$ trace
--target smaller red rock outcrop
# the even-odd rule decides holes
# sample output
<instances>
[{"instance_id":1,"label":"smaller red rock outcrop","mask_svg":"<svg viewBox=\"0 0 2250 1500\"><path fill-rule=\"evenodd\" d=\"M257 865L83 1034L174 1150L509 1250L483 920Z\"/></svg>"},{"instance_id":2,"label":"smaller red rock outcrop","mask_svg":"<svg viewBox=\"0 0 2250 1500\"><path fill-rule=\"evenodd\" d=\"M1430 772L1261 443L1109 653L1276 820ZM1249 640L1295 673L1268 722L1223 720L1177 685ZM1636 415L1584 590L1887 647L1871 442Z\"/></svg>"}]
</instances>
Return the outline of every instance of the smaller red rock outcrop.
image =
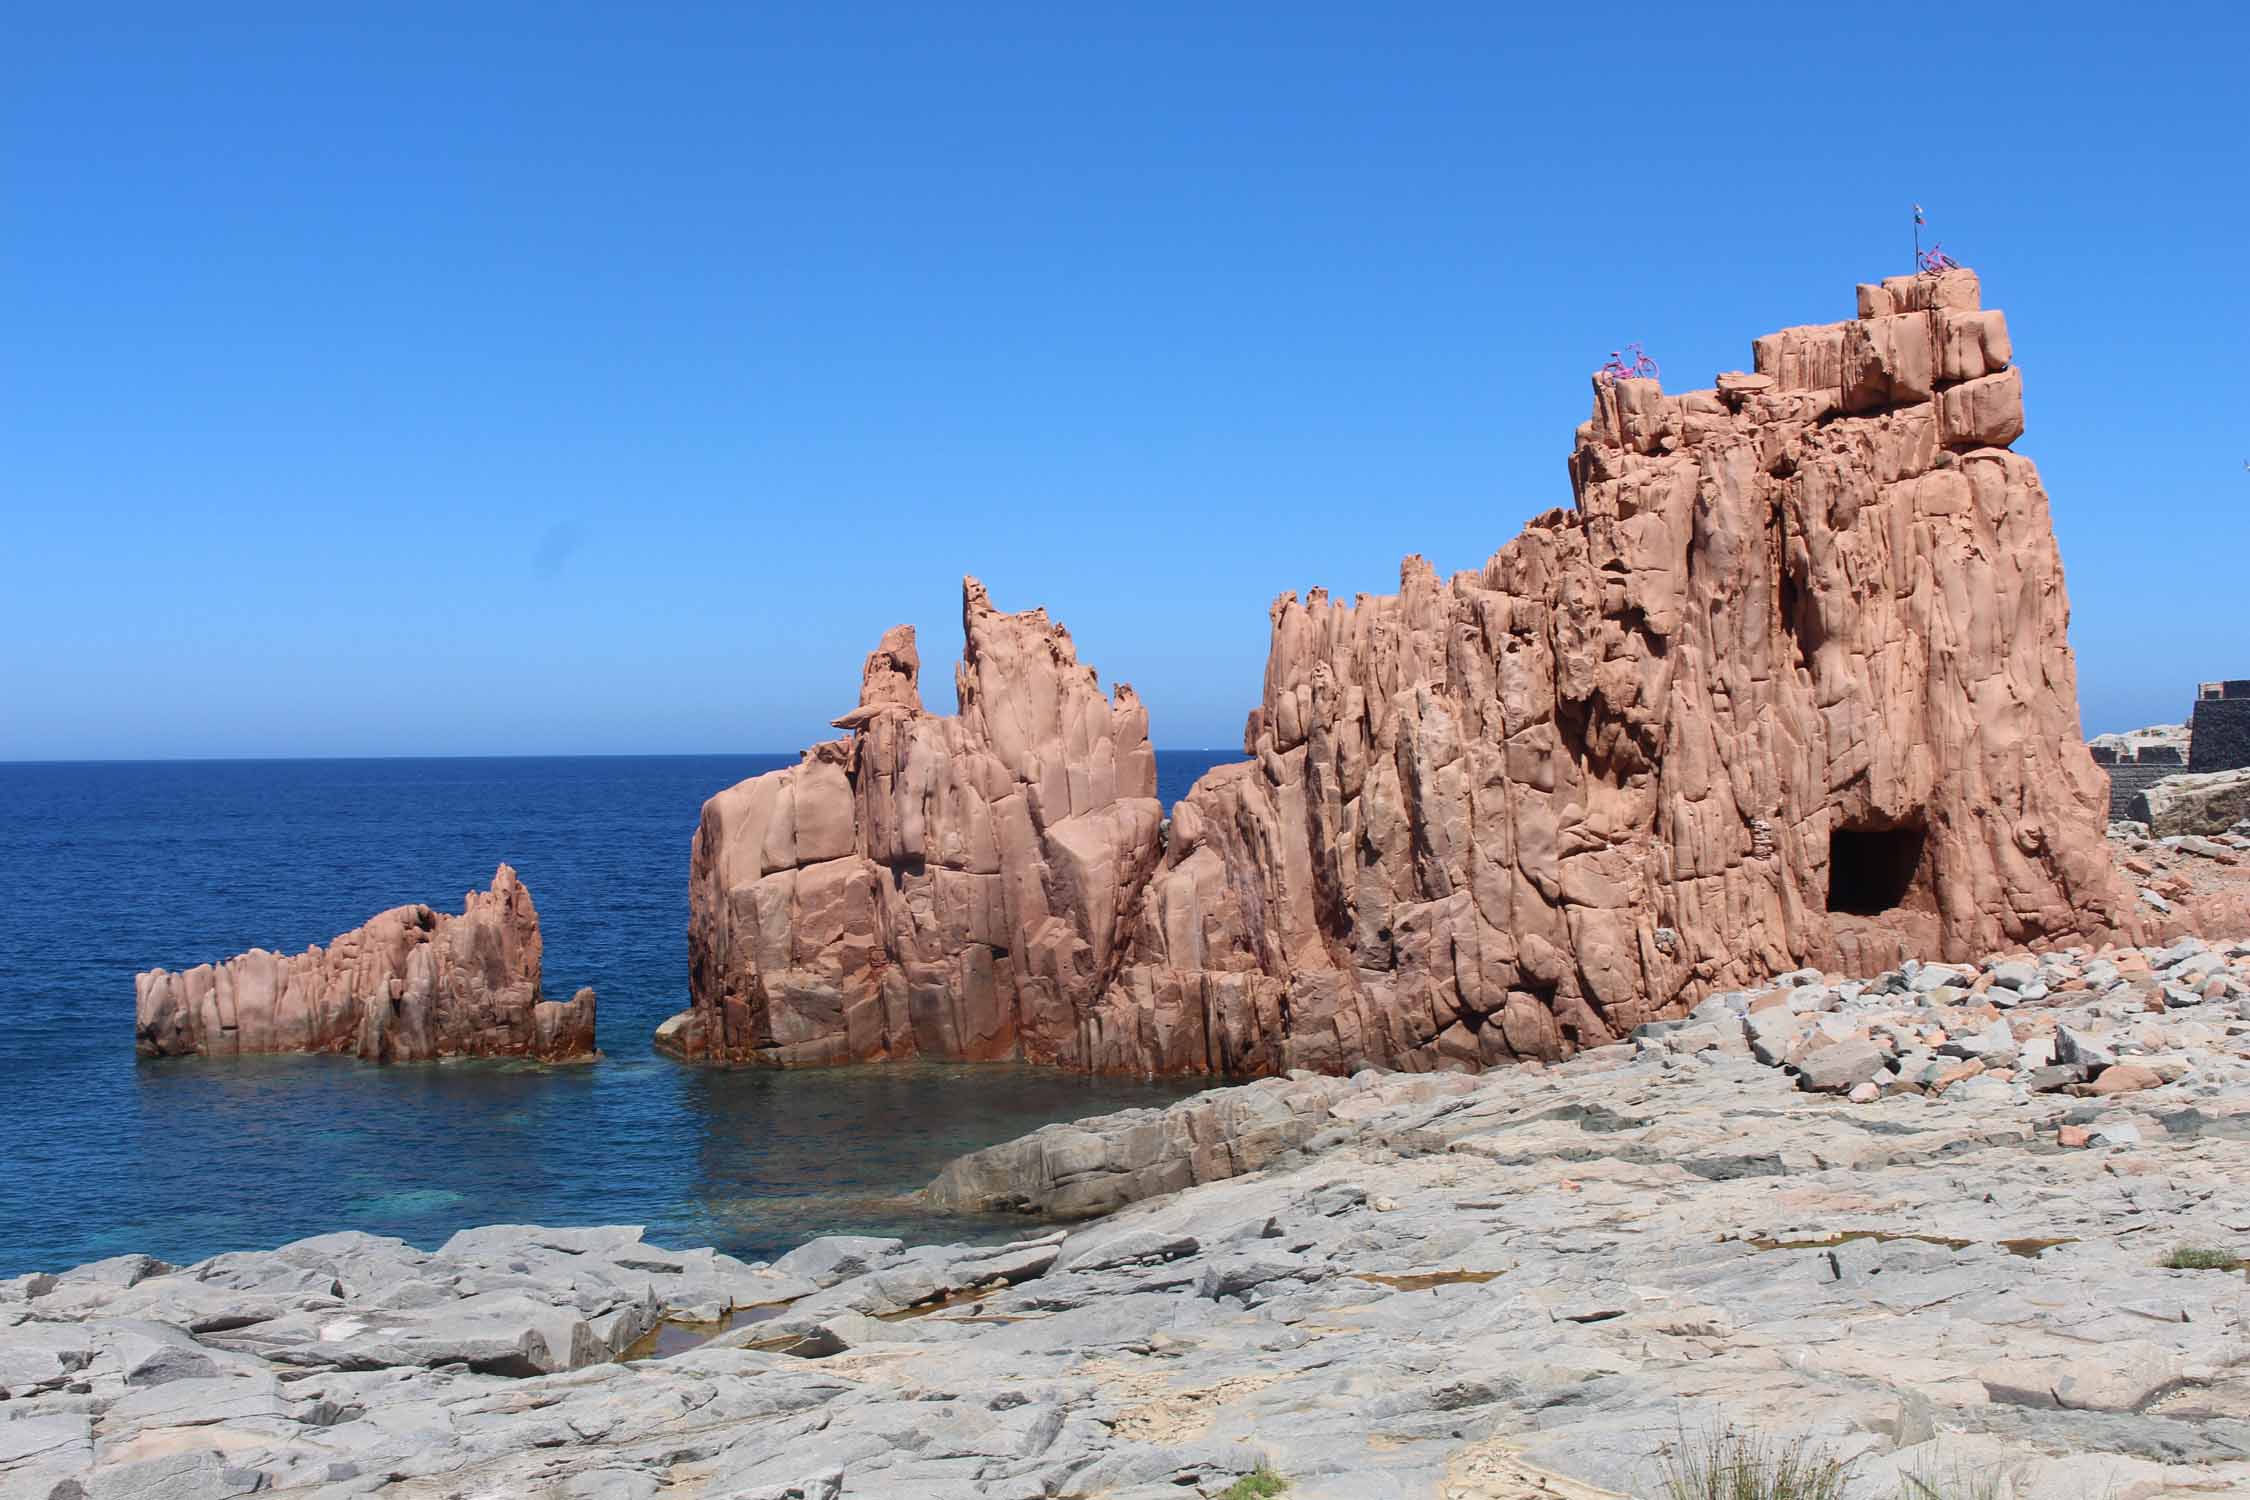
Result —
<instances>
[{"instance_id":1,"label":"smaller red rock outcrop","mask_svg":"<svg viewBox=\"0 0 2250 1500\"><path fill-rule=\"evenodd\" d=\"M1118 966L1134 901L1161 854L1161 815L1145 710L1125 683L1107 697L1064 628L1039 609L1003 614L975 578L963 580L964 655L956 674L959 715L932 715L922 708L913 628L892 627L865 663L860 704L833 722L851 736L811 747L797 766L746 780L707 801L692 847L690 936L691 1008L658 1028L657 1048L691 1060L795 1066L913 1057L1087 1064L1094 1001Z\"/></svg>"},{"instance_id":2,"label":"smaller red rock outcrop","mask_svg":"<svg viewBox=\"0 0 2250 1500\"><path fill-rule=\"evenodd\" d=\"M502 864L488 891L467 893L462 914L452 916L418 904L390 909L328 943L288 956L260 949L179 972L155 968L136 976L136 1049L144 1057L270 1053L349 1053L369 1062L424 1061L452 1057L519 1057L556 1063L594 1057L596 996L586 988L565 1004L541 996L542 938L531 894L511 867Z\"/></svg>"}]
</instances>

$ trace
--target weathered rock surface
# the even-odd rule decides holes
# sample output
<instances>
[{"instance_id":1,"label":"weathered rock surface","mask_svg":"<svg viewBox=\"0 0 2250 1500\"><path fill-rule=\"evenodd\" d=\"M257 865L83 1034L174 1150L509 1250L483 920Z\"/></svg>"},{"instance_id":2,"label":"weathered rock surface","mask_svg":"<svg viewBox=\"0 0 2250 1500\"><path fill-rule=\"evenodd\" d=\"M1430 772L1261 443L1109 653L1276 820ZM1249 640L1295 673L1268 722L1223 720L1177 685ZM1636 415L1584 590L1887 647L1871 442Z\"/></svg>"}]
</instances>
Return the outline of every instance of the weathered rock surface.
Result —
<instances>
[{"instance_id":1,"label":"weathered rock surface","mask_svg":"<svg viewBox=\"0 0 2250 1500\"><path fill-rule=\"evenodd\" d=\"M256 949L226 961L176 972L156 968L136 976L136 1047L142 1056L229 1055L260 1053L349 1053L370 1062L417 1061L453 1057L521 1057L551 1062L594 1057L596 996L584 988L569 1002L546 1001L540 992L542 941L532 896L511 867L502 864L488 891L468 893L459 916L416 905L391 909L322 946L289 956Z\"/></svg>"},{"instance_id":2,"label":"weathered rock surface","mask_svg":"<svg viewBox=\"0 0 2250 1500\"><path fill-rule=\"evenodd\" d=\"M2021 386L2004 320L1962 271L1862 287L1859 319L1758 338L1755 370L1676 397L1647 380L1599 381L1570 463L1576 505L1541 516L1479 571L1444 580L1410 557L1397 596L1277 601L1263 699L1247 724L1248 762L1211 772L1177 807L1161 845L1144 715L1123 688L1111 705L1045 615L999 616L971 584L959 719L921 711L911 631L893 631L869 661L850 737L711 800L695 845L692 934L694 1010L665 1024L658 1044L683 1057L799 1063L911 1055L1016 1057L1126 1073L1475 1069L1600 1044L1708 994L1810 963L1869 971L1916 953L1963 960L2007 944L2134 936L2142 916L2103 843L2107 784L2080 738L2062 571L2037 470L2006 447L2022 431Z\"/></svg>"},{"instance_id":3,"label":"weathered rock surface","mask_svg":"<svg viewBox=\"0 0 2250 1500\"><path fill-rule=\"evenodd\" d=\"M1161 815L1145 710L1124 683L1106 698L1064 628L1039 611L999 613L978 581L964 580L964 657L955 675L961 713L942 717L922 710L912 628L892 629L866 663L860 705L837 721L852 737L812 747L798 766L745 781L706 803L692 851L690 954L692 1009L664 1024L658 1046L683 1058L796 1065L921 1056L1085 1064L1092 1004L1117 965L1132 904L1159 855Z\"/></svg>"},{"instance_id":4,"label":"weathered rock surface","mask_svg":"<svg viewBox=\"0 0 2250 1500\"><path fill-rule=\"evenodd\" d=\"M1652 381L1601 382L1571 461L1576 507L1543 515L1481 570L1445 579L1409 558L1396 597L1284 596L1274 607L1265 693L1245 739L1254 763L1215 770L1175 809L1164 861L1142 901L1126 967L1105 996L1092 1066L1167 1072L1471 1068L1598 1044L1700 996L1809 963L1867 971L1914 953L1964 959L2009 943L2125 935L2137 918L2102 840L2106 786L2080 739L2064 586L2045 496L2031 461L2004 448L2021 429L2020 388L2000 313L1980 310L1976 277L1959 272L1862 288L1861 319L1759 338L1755 373L1721 376L1717 389L1667 397Z\"/></svg>"},{"instance_id":5,"label":"weathered rock surface","mask_svg":"<svg viewBox=\"0 0 2250 1500\"><path fill-rule=\"evenodd\" d=\"M2250 1227L2250 942L2189 941L2156 948L2023 952L1851 978L1801 971L1561 1062L1483 1074L1267 1079L1183 1104L1201 1184L1169 1191L1155 1149L1103 1146L1121 1213L1006 1245L910 1247L870 1236L816 1240L768 1268L646 1245L636 1228L468 1230L435 1253L347 1233L176 1269L137 1255L0 1283L0 1494L61 1500L122 1496L745 1500L1211 1498L1262 1463L1289 1478L1291 1500L1575 1500L1660 1494L1660 1446L1720 1424L1824 1444L1853 1463L1848 1500L1895 1500L1907 1473L2004 1485L2015 1500L2173 1500L2250 1491L2250 1304L2238 1273L2166 1269L2181 1245L2238 1249ZM1803 1059L1858 1042L1880 1053L1879 1086L1863 1104L1804 1088ZM612 1359L638 1329L732 1310L732 1325L669 1357ZM1109 1144L1152 1129L1131 1112L1069 1128ZM2132 1069L2140 1087L2109 1095L2052 1074ZM1093 1178L1080 1165L1048 1175L1061 1204ZM2067 1034L2074 1063L2040 1061Z\"/></svg>"},{"instance_id":6,"label":"weathered rock surface","mask_svg":"<svg viewBox=\"0 0 2250 1500\"><path fill-rule=\"evenodd\" d=\"M2250 768L2164 777L2133 797L2131 813L2133 820L2145 823L2155 837L2221 834L2250 816Z\"/></svg>"}]
</instances>

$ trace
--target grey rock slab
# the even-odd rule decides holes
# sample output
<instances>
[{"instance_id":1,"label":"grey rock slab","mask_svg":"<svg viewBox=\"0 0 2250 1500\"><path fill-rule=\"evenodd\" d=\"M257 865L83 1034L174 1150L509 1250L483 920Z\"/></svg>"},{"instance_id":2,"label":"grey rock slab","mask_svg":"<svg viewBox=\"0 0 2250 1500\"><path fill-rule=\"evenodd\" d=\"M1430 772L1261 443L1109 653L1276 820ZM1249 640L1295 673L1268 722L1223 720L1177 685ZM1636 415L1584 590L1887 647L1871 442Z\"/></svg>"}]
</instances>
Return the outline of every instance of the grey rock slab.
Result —
<instances>
[{"instance_id":1,"label":"grey rock slab","mask_svg":"<svg viewBox=\"0 0 2250 1500\"><path fill-rule=\"evenodd\" d=\"M137 1462L101 1467L90 1472L83 1482L85 1500L226 1500L255 1493L266 1485L258 1470L239 1466L214 1448L170 1454Z\"/></svg>"},{"instance_id":2,"label":"grey rock slab","mask_svg":"<svg viewBox=\"0 0 2250 1500\"><path fill-rule=\"evenodd\" d=\"M1202 1246L1194 1235L1149 1229L1136 1229L1108 1235L1093 1234L1073 1237L1058 1258L1058 1270L1085 1273L1121 1268L1159 1265L1194 1255Z\"/></svg>"},{"instance_id":3,"label":"grey rock slab","mask_svg":"<svg viewBox=\"0 0 2250 1500\"><path fill-rule=\"evenodd\" d=\"M822 1289L867 1274L903 1253L903 1241L893 1238L835 1235L813 1239L775 1260L768 1269L778 1276L807 1280Z\"/></svg>"},{"instance_id":4,"label":"grey rock slab","mask_svg":"<svg viewBox=\"0 0 2250 1500\"><path fill-rule=\"evenodd\" d=\"M1872 1080L1885 1070L1885 1053L1870 1040L1841 1041L1807 1054L1797 1062L1799 1088L1810 1092L1845 1093L1859 1083Z\"/></svg>"},{"instance_id":5,"label":"grey rock slab","mask_svg":"<svg viewBox=\"0 0 2250 1500\"><path fill-rule=\"evenodd\" d=\"M134 1253L115 1256L87 1263L60 1274L56 1279L59 1286L65 1288L88 1284L127 1289L152 1276L169 1274L178 1268L147 1255Z\"/></svg>"},{"instance_id":6,"label":"grey rock slab","mask_svg":"<svg viewBox=\"0 0 2250 1500\"><path fill-rule=\"evenodd\" d=\"M92 1417L80 1414L55 1414L0 1422L0 1477L19 1470L83 1467L92 1460Z\"/></svg>"},{"instance_id":7,"label":"grey rock slab","mask_svg":"<svg viewBox=\"0 0 2250 1500\"><path fill-rule=\"evenodd\" d=\"M611 1255L641 1246L643 1226L602 1226L583 1228L561 1228L533 1225L502 1224L481 1226L457 1232L436 1253L436 1259L487 1263L530 1258L546 1252L568 1255Z\"/></svg>"}]
</instances>

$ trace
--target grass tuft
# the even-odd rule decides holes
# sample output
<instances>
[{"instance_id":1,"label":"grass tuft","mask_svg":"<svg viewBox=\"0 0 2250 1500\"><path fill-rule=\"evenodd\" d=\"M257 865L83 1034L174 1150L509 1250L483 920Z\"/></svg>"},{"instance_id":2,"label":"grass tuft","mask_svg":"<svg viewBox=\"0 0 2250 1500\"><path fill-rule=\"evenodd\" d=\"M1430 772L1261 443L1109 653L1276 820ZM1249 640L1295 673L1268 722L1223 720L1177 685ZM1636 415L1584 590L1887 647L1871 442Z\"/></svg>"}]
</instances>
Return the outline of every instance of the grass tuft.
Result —
<instances>
[{"instance_id":1,"label":"grass tuft","mask_svg":"<svg viewBox=\"0 0 2250 1500\"><path fill-rule=\"evenodd\" d=\"M1218 1500L1268 1500L1283 1493L1289 1486L1289 1480L1262 1464L1253 1473L1243 1476L1219 1495Z\"/></svg>"},{"instance_id":2,"label":"grass tuft","mask_svg":"<svg viewBox=\"0 0 2250 1500\"><path fill-rule=\"evenodd\" d=\"M2233 1252L2215 1247L2183 1245L2174 1249L2160 1265L2169 1269L2234 1271L2244 1268L2244 1261Z\"/></svg>"},{"instance_id":3,"label":"grass tuft","mask_svg":"<svg viewBox=\"0 0 2250 1500\"><path fill-rule=\"evenodd\" d=\"M1683 1434L1659 1453L1659 1462L1667 1500L1843 1500L1850 1468L1830 1451L1803 1438L1779 1439L1723 1427L1698 1435Z\"/></svg>"}]
</instances>

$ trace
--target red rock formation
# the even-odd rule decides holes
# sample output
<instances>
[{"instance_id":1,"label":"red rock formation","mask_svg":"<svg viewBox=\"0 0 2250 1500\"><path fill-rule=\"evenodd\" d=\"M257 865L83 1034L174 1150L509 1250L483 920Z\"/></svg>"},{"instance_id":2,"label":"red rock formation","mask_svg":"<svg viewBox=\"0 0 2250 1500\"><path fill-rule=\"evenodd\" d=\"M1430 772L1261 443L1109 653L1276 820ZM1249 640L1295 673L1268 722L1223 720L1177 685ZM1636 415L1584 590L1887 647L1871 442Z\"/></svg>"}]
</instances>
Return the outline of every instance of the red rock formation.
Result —
<instances>
[{"instance_id":1,"label":"red rock formation","mask_svg":"<svg viewBox=\"0 0 2250 1500\"><path fill-rule=\"evenodd\" d=\"M1160 864L1145 717L1124 688L1114 709L1044 615L996 616L972 583L958 720L921 712L911 632L893 631L869 662L851 739L815 747L798 768L744 783L707 803L694 850L693 1010L668 1022L659 1042L684 1056L791 1063L899 1056L1022 1057L1120 1073L1474 1068L1601 1043L1699 996L1809 963L1871 973L1908 955L1965 960L2015 943L2131 934L2135 917L2103 840L2104 783L2080 737L2061 567L2036 469L2006 447L2022 432L2021 387L2000 313L1981 311L1973 272L1863 286L1859 319L1757 339L1754 373L1720 375L1716 389L1667 397L1653 380L1598 381L1570 463L1576 507L1542 515L1480 570L1446 579L1410 557L1397 596L1277 601L1263 701L1246 729L1247 763L1212 771L1176 808Z\"/></svg>"},{"instance_id":2,"label":"red rock formation","mask_svg":"<svg viewBox=\"0 0 2250 1500\"><path fill-rule=\"evenodd\" d=\"M916 1056L1081 1063L1095 999L1115 971L1132 902L1158 857L1160 820L1146 714L1126 684L1106 699L1091 668L1078 664L1068 632L1040 611L999 614L980 583L964 580L965 654L955 676L961 713L942 718L922 710L912 628L893 628L866 662L860 706L836 720L852 737L812 747L798 766L745 781L706 802L691 854L691 1008L659 1028L658 1047L689 1059L795 1065Z\"/></svg>"},{"instance_id":3,"label":"red rock formation","mask_svg":"<svg viewBox=\"0 0 2250 1500\"><path fill-rule=\"evenodd\" d=\"M532 897L511 867L502 864L488 892L469 892L460 916L438 913L423 905L394 908L322 946L287 956L260 949L178 973L156 968L136 976L136 1048L143 1056L222 1055L299 1052L350 1053L370 1062L417 1061L459 1056L523 1057L547 1061L587 1060L595 1055L595 995L584 988L568 1003L544 1001L540 993L542 941Z\"/></svg>"},{"instance_id":4,"label":"red rock formation","mask_svg":"<svg viewBox=\"0 0 2250 1500\"><path fill-rule=\"evenodd\" d=\"M1980 311L1973 272L1863 286L1860 319L1757 339L1754 374L1720 375L1716 389L1667 397L1652 380L1599 381L1570 465L1577 506L1541 516L1479 571L1444 580L1410 557L1397 596L1277 601L1264 697L1246 731L1253 763L1214 771L1175 810L1165 862L1144 897L1127 966L1103 1003L1091 1067L1162 1072L1471 1068L1603 1042L1694 997L1808 963L1871 973L1907 955L1964 960L2018 942L2130 932L2133 911L2103 843L2104 785L2081 740L2062 569L2035 467L2005 447L2022 432L2021 387L2000 313Z\"/></svg>"}]
</instances>

